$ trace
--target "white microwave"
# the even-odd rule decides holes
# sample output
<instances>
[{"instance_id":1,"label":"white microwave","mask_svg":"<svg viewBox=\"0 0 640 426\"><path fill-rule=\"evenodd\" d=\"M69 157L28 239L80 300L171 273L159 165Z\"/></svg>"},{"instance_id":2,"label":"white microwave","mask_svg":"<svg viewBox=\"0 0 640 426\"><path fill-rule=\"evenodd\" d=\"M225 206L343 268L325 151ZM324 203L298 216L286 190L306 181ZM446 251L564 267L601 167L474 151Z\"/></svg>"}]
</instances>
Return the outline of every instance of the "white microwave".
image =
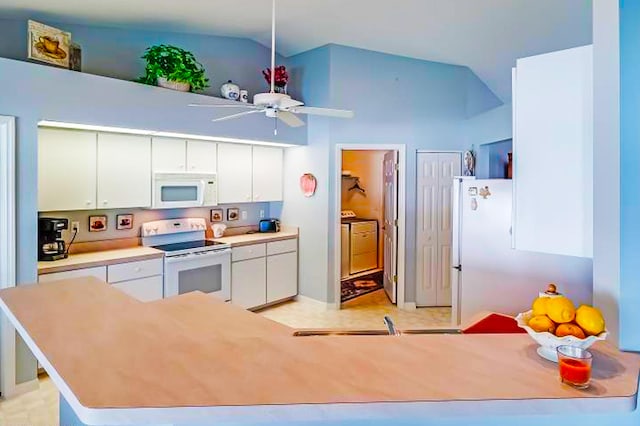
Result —
<instances>
[{"instance_id":1,"label":"white microwave","mask_svg":"<svg viewBox=\"0 0 640 426\"><path fill-rule=\"evenodd\" d=\"M152 206L155 209L174 208L187 208L194 207L213 206L217 205L217 174L190 173L185 172L181 173L154 173L153 180L153 195Z\"/></svg>"}]
</instances>

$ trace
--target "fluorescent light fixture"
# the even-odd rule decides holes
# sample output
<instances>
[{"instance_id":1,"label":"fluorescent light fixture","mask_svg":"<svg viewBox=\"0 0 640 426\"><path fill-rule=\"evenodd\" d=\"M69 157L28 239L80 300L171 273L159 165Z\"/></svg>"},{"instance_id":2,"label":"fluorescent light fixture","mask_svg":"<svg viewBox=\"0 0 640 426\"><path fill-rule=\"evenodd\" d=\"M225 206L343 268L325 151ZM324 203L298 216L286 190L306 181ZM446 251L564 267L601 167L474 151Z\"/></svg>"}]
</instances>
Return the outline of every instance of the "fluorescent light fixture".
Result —
<instances>
[{"instance_id":1,"label":"fluorescent light fixture","mask_svg":"<svg viewBox=\"0 0 640 426\"><path fill-rule=\"evenodd\" d=\"M158 131L126 128L86 124L72 123L44 120L38 122L38 126L44 127L94 131L139 135L163 137L199 140L227 143L256 145L282 147L292 147L300 145L257 140L212 136Z\"/></svg>"}]
</instances>

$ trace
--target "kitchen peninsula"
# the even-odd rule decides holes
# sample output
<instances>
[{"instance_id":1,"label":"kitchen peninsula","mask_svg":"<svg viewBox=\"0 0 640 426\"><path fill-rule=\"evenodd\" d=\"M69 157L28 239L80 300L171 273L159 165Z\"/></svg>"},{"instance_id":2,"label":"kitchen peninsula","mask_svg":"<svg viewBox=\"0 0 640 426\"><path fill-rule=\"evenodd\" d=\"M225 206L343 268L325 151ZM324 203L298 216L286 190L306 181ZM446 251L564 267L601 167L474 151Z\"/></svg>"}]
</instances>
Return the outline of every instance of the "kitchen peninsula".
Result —
<instances>
[{"instance_id":1,"label":"kitchen peninsula","mask_svg":"<svg viewBox=\"0 0 640 426\"><path fill-rule=\"evenodd\" d=\"M0 291L0 306L61 391L61 424L105 425L258 423L293 424L305 421L388 420L411 420L472 415L502 416L541 413L619 413L633 411L636 406L640 356L620 352L604 342L594 346L594 380L590 389L582 392L558 383L556 365L543 360L535 354L535 344L525 335L438 335L293 337L295 330L196 292L147 303L140 302L94 278L87 277L42 284L21 286Z\"/></svg>"}]
</instances>

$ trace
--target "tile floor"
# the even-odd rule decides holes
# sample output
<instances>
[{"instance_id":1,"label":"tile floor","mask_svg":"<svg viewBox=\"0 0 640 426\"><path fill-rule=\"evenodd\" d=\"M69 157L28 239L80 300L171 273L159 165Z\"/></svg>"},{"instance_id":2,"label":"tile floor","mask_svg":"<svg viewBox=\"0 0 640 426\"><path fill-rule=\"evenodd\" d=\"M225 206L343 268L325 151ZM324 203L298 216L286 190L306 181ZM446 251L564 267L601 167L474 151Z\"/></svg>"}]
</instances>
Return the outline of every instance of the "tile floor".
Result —
<instances>
[{"instance_id":1,"label":"tile floor","mask_svg":"<svg viewBox=\"0 0 640 426\"><path fill-rule=\"evenodd\" d=\"M307 299L290 302L260 311L259 314L294 328L334 328L357 329L385 329L382 319L384 315L391 315L399 329L412 328L448 327L450 323L451 308L422 308L411 311L400 310L389 302L383 289L345 302L342 310L327 310L326 305ZM39 390L5 401L0 401L0 426L58 426L58 392L54 384L45 374L39 378L40 386Z\"/></svg>"},{"instance_id":2,"label":"tile floor","mask_svg":"<svg viewBox=\"0 0 640 426\"><path fill-rule=\"evenodd\" d=\"M411 311L400 310L388 300L384 290L379 290L343 303L341 310L328 310L325 305L309 299L305 299L289 302L257 312L266 317L294 328L330 328L353 329L384 329L383 319L384 315L390 315L399 329L434 328L449 327L451 322L451 308L421 308Z\"/></svg>"}]
</instances>

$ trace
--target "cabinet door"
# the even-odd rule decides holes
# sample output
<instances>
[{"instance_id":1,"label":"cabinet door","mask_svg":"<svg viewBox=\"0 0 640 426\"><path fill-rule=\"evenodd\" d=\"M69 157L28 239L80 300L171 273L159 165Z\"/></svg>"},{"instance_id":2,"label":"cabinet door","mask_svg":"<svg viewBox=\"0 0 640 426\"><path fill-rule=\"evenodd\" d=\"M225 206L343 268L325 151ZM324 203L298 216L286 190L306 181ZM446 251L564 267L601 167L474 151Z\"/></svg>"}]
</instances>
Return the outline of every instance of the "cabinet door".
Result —
<instances>
[{"instance_id":1,"label":"cabinet door","mask_svg":"<svg viewBox=\"0 0 640 426\"><path fill-rule=\"evenodd\" d=\"M151 206L151 141L150 137L130 135L99 133L98 138L98 168L97 181L98 209L145 207Z\"/></svg>"},{"instance_id":2,"label":"cabinet door","mask_svg":"<svg viewBox=\"0 0 640 426\"><path fill-rule=\"evenodd\" d=\"M189 172L200 173L216 173L217 169L217 144L213 142L203 141L197 141L189 140L187 143L187 169Z\"/></svg>"},{"instance_id":3,"label":"cabinet door","mask_svg":"<svg viewBox=\"0 0 640 426\"><path fill-rule=\"evenodd\" d=\"M297 268L298 263L297 252L292 252L267 257L267 303L271 303L280 300L293 297L297 294L298 273Z\"/></svg>"},{"instance_id":4,"label":"cabinet door","mask_svg":"<svg viewBox=\"0 0 640 426\"><path fill-rule=\"evenodd\" d=\"M79 210L96 209L96 160L97 134L93 132L61 129L40 128L38 132L38 211Z\"/></svg>"},{"instance_id":5,"label":"cabinet door","mask_svg":"<svg viewBox=\"0 0 640 426\"><path fill-rule=\"evenodd\" d=\"M147 302L162 299L163 297L163 276L154 276L145 278L128 281L112 284L112 287L116 288L133 297L143 302Z\"/></svg>"},{"instance_id":6,"label":"cabinet door","mask_svg":"<svg viewBox=\"0 0 640 426\"><path fill-rule=\"evenodd\" d=\"M154 137L152 141L152 168L154 173L159 172L184 172L186 168L186 141L184 140L171 138L156 138Z\"/></svg>"},{"instance_id":7,"label":"cabinet door","mask_svg":"<svg viewBox=\"0 0 640 426\"><path fill-rule=\"evenodd\" d=\"M514 199L513 203L514 219L513 226L515 249L581 257L592 257L593 213L593 75L592 46L586 46L518 60L514 75L514 130L513 153Z\"/></svg>"},{"instance_id":8,"label":"cabinet door","mask_svg":"<svg viewBox=\"0 0 640 426\"><path fill-rule=\"evenodd\" d=\"M231 302L236 305L246 308L251 308L266 304L266 257L232 263L232 273Z\"/></svg>"},{"instance_id":9,"label":"cabinet door","mask_svg":"<svg viewBox=\"0 0 640 426\"><path fill-rule=\"evenodd\" d=\"M104 281L108 280L107 279L107 274L105 265L100 267L86 268L69 271L61 272L39 275L38 280L39 283L43 283L55 281L75 278L92 276Z\"/></svg>"},{"instance_id":10,"label":"cabinet door","mask_svg":"<svg viewBox=\"0 0 640 426\"><path fill-rule=\"evenodd\" d=\"M271 147L253 146L253 202L272 201L283 201L283 149Z\"/></svg>"},{"instance_id":11,"label":"cabinet door","mask_svg":"<svg viewBox=\"0 0 640 426\"><path fill-rule=\"evenodd\" d=\"M248 202L252 202L252 147L248 145L234 144L218 144L218 203L223 204Z\"/></svg>"}]
</instances>

